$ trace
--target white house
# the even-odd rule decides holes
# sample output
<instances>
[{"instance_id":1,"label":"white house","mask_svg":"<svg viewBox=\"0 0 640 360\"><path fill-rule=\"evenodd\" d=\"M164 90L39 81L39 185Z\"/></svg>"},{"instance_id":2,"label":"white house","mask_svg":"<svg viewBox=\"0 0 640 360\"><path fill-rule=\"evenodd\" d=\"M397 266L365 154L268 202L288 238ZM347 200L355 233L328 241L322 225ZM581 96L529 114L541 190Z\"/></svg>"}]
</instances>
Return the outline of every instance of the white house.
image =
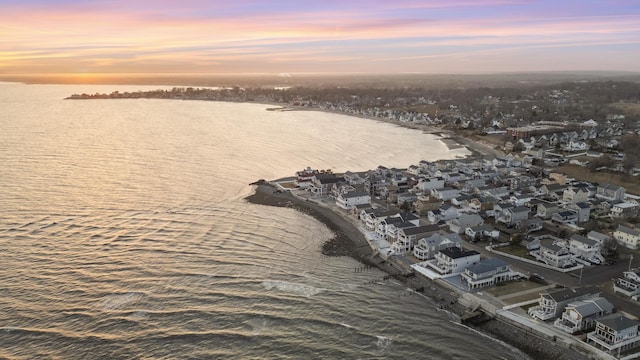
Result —
<instances>
[{"instance_id":1,"label":"white house","mask_svg":"<svg viewBox=\"0 0 640 360\"><path fill-rule=\"evenodd\" d=\"M472 242L484 239L491 239L496 240L499 238L500 232L499 230L488 224L483 224L478 226L468 227L465 230L465 234L468 238Z\"/></svg>"},{"instance_id":2,"label":"white house","mask_svg":"<svg viewBox=\"0 0 640 360\"><path fill-rule=\"evenodd\" d=\"M581 300L567 304L561 317L555 320L554 326L571 334L574 334L580 331L587 331L595 328L597 318L609 315L613 312L614 306L607 300L601 297L597 297L592 299Z\"/></svg>"},{"instance_id":3,"label":"white house","mask_svg":"<svg viewBox=\"0 0 640 360\"><path fill-rule=\"evenodd\" d=\"M411 253L418 240L424 237L431 235L441 230L438 225L423 225L421 226L404 228L399 230L398 232L396 241L391 244L391 248L395 254L404 255Z\"/></svg>"},{"instance_id":4,"label":"white house","mask_svg":"<svg viewBox=\"0 0 640 360\"><path fill-rule=\"evenodd\" d=\"M594 298L600 294L600 290L598 288L589 286L581 288L556 290L551 292L545 291L541 293L538 302L538 306L530 307L527 314L543 321L559 317L569 303L590 298Z\"/></svg>"},{"instance_id":5,"label":"white house","mask_svg":"<svg viewBox=\"0 0 640 360\"><path fill-rule=\"evenodd\" d=\"M600 244L596 241L585 237L578 234L575 234L570 237L569 242L569 251L573 254L585 260L589 260L598 263L604 260L600 254L601 248Z\"/></svg>"},{"instance_id":6,"label":"white house","mask_svg":"<svg viewBox=\"0 0 640 360\"><path fill-rule=\"evenodd\" d=\"M336 205L343 209L348 210L352 209L354 206L358 205L369 204L371 200L371 197L369 193L364 191L352 191L345 193L340 193L336 199Z\"/></svg>"},{"instance_id":7,"label":"white house","mask_svg":"<svg viewBox=\"0 0 640 360\"><path fill-rule=\"evenodd\" d=\"M571 266L575 263L569 251L566 247L560 245L552 239L544 239L540 241L539 257L537 258L548 265L560 268Z\"/></svg>"},{"instance_id":8,"label":"white house","mask_svg":"<svg viewBox=\"0 0 640 360\"><path fill-rule=\"evenodd\" d=\"M586 341L588 344L605 351L613 355L620 355L620 352L635 348L640 345L640 335L638 332L638 323L630 319L623 315L617 314L613 314L596 320L596 326L595 331L588 334Z\"/></svg>"},{"instance_id":9,"label":"white house","mask_svg":"<svg viewBox=\"0 0 640 360\"><path fill-rule=\"evenodd\" d=\"M638 205L630 202L624 202L618 203L613 205L610 211L610 216L613 218L621 218L625 219L629 218L634 217L638 214Z\"/></svg>"},{"instance_id":10,"label":"white house","mask_svg":"<svg viewBox=\"0 0 640 360\"><path fill-rule=\"evenodd\" d=\"M640 272L638 269L623 272L623 276L617 279L614 284L614 293L621 293L637 301L640 296Z\"/></svg>"},{"instance_id":11,"label":"white house","mask_svg":"<svg viewBox=\"0 0 640 360\"><path fill-rule=\"evenodd\" d=\"M456 188L444 187L446 188L432 189L431 192L431 196L443 201L446 201L450 200L459 194L459 190L455 189Z\"/></svg>"},{"instance_id":12,"label":"white house","mask_svg":"<svg viewBox=\"0 0 640 360\"><path fill-rule=\"evenodd\" d=\"M467 267L461 275L462 283L466 283L469 290L481 288L490 286L513 279L516 275L516 273L512 271L508 263L498 258L492 258L488 259L485 259L474 265Z\"/></svg>"},{"instance_id":13,"label":"white house","mask_svg":"<svg viewBox=\"0 0 640 360\"><path fill-rule=\"evenodd\" d=\"M476 251L467 251L458 247L453 247L451 248L443 249L435 255L436 265L428 264L442 274L453 274L462 273L467 267L475 264L480 261L480 254Z\"/></svg>"},{"instance_id":14,"label":"white house","mask_svg":"<svg viewBox=\"0 0 640 360\"><path fill-rule=\"evenodd\" d=\"M459 235L450 233L444 234L436 233L430 236L420 239L413 250L413 255L420 260L429 260L434 258L435 254L444 249L454 247L460 247L462 242Z\"/></svg>"},{"instance_id":15,"label":"white house","mask_svg":"<svg viewBox=\"0 0 640 360\"><path fill-rule=\"evenodd\" d=\"M613 236L619 244L628 248L634 250L638 249L638 245L640 242L640 230L633 228L631 228L621 225L620 224L613 234Z\"/></svg>"},{"instance_id":16,"label":"white house","mask_svg":"<svg viewBox=\"0 0 640 360\"><path fill-rule=\"evenodd\" d=\"M464 232L466 228L478 226L484 224L484 219L480 216L476 214L463 214L458 217L447 222L447 223L451 232L458 234L460 234Z\"/></svg>"}]
</instances>

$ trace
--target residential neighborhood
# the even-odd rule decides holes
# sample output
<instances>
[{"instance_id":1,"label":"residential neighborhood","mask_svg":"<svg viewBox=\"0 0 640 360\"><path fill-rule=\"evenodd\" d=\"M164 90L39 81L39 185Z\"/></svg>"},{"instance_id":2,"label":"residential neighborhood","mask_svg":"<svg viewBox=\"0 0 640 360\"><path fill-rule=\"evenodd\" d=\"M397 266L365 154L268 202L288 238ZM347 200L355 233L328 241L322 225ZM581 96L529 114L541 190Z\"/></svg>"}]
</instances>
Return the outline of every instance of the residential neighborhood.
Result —
<instances>
[{"instance_id":1,"label":"residential neighborhood","mask_svg":"<svg viewBox=\"0 0 640 360\"><path fill-rule=\"evenodd\" d=\"M403 270L406 276L418 276L445 283L453 289L473 296L526 283L534 284L518 307L500 301L488 307L509 308L509 317L518 316L519 322L542 321L551 333L555 331L617 358L634 354L640 344L640 336L637 331L640 311L640 272L632 267L634 256L640 260L637 250L640 236L636 212L624 217L625 209L638 207L638 197L627 193L623 187L574 179L549 171L531 172L533 157L508 154L500 158L421 162L406 169L379 167L368 171L334 174L307 169L298 173L295 180L301 193L307 200L328 204L347 217L362 231L376 255ZM604 337L604 328L624 332L621 338ZM612 276L603 282L599 268ZM500 316L501 311L494 311L493 316Z\"/></svg>"}]
</instances>

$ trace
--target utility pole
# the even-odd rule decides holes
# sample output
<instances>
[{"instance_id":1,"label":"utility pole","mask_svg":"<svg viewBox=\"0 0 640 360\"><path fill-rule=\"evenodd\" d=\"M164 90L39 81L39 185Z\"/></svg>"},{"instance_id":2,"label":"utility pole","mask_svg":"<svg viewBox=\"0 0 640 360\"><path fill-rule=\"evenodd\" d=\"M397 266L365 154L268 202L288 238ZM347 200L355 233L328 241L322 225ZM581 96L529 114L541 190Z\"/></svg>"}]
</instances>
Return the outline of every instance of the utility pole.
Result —
<instances>
[{"instance_id":1,"label":"utility pole","mask_svg":"<svg viewBox=\"0 0 640 360\"><path fill-rule=\"evenodd\" d=\"M630 255L629 267L628 271L630 271L632 266L633 254Z\"/></svg>"}]
</instances>

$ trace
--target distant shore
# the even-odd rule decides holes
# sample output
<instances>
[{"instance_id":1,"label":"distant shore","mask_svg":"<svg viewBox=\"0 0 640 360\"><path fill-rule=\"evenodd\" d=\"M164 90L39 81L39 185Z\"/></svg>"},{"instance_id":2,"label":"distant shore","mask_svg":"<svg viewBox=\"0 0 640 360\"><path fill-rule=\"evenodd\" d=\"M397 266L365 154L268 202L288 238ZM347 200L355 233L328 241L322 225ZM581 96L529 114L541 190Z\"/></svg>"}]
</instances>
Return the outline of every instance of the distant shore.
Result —
<instances>
[{"instance_id":1,"label":"distant shore","mask_svg":"<svg viewBox=\"0 0 640 360\"><path fill-rule=\"evenodd\" d=\"M368 266L374 266L387 273L416 291L422 293L431 300L436 309L449 311L454 321L460 321L460 317L465 313L466 308L458 302L459 293L436 282L420 276L405 278L399 270L389 263L374 255L362 232L351 222L331 209L311 201L306 201L297 197L290 192L279 188L271 182L260 180L252 184L255 188L255 192L244 199L252 204L291 208L313 217L324 224L334 233L334 237L326 241L322 247L322 254L329 256L348 256ZM587 355L528 334L523 330L495 319L486 320L471 326L479 330L518 348L534 359L581 360L590 359Z\"/></svg>"}]
</instances>

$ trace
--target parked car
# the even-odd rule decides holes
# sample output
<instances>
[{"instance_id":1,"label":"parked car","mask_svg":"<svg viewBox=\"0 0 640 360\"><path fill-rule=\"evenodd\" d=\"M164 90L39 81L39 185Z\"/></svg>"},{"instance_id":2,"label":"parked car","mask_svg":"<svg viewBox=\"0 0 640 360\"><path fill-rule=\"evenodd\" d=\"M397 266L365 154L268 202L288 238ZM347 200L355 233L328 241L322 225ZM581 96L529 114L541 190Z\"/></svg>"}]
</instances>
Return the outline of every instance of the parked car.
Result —
<instances>
[{"instance_id":1,"label":"parked car","mask_svg":"<svg viewBox=\"0 0 640 360\"><path fill-rule=\"evenodd\" d=\"M529 278L530 281L546 285L547 283L543 276L537 273L534 273L530 275Z\"/></svg>"}]
</instances>

